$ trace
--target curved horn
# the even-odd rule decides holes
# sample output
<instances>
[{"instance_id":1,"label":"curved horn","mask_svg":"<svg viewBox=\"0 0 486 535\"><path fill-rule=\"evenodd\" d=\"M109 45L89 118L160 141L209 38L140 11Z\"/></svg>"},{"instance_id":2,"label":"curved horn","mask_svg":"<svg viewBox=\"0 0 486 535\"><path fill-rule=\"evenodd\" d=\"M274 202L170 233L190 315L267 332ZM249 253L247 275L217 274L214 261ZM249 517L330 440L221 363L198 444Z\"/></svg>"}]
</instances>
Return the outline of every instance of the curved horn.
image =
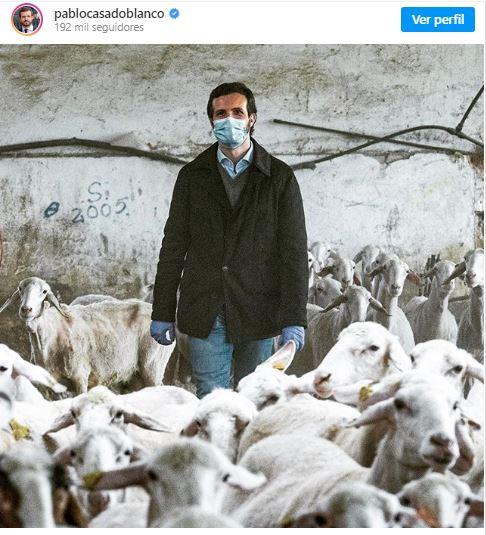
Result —
<instances>
[{"instance_id":1,"label":"curved horn","mask_svg":"<svg viewBox=\"0 0 486 535\"><path fill-rule=\"evenodd\" d=\"M433 266L433 267L426 272L418 276L421 278L431 278L435 275L436 271L436 265Z\"/></svg>"},{"instance_id":2,"label":"curved horn","mask_svg":"<svg viewBox=\"0 0 486 535\"><path fill-rule=\"evenodd\" d=\"M383 313L388 316L392 316L384 307L378 300L373 297L370 297L369 302L370 306L374 309Z\"/></svg>"},{"instance_id":3,"label":"curved horn","mask_svg":"<svg viewBox=\"0 0 486 535\"><path fill-rule=\"evenodd\" d=\"M55 296L52 291L49 291L46 296L46 300L54 306L62 316L66 318L70 318L69 314L61 308L60 304L56 297Z\"/></svg>"},{"instance_id":4,"label":"curved horn","mask_svg":"<svg viewBox=\"0 0 486 535\"><path fill-rule=\"evenodd\" d=\"M325 277L327 275L333 274L334 268L335 267L331 265L329 266L325 266L317 275L321 277Z\"/></svg>"},{"instance_id":5,"label":"curved horn","mask_svg":"<svg viewBox=\"0 0 486 535\"><path fill-rule=\"evenodd\" d=\"M13 293L4 303L0 308L0 313L10 305L16 298L20 296L20 291L18 287Z\"/></svg>"},{"instance_id":6,"label":"curved horn","mask_svg":"<svg viewBox=\"0 0 486 535\"><path fill-rule=\"evenodd\" d=\"M466 265L465 261L461 262L461 263L457 264L454 270L451 274L442 284L445 285L452 281L455 278L459 276L464 273L466 269Z\"/></svg>"},{"instance_id":7,"label":"curved horn","mask_svg":"<svg viewBox=\"0 0 486 535\"><path fill-rule=\"evenodd\" d=\"M360 252L356 254L356 255L353 259L354 262L357 263L361 261L362 260L362 256L363 252L362 249Z\"/></svg>"},{"instance_id":8,"label":"curved horn","mask_svg":"<svg viewBox=\"0 0 486 535\"><path fill-rule=\"evenodd\" d=\"M484 383L485 379L485 372L484 365L477 361L472 355L468 354L469 358L467 359L467 363L466 372L469 376L480 381L480 382Z\"/></svg>"},{"instance_id":9,"label":"curved horn","mask_svg":"<svg viewBox=\"0 0 486 535\"><path fill-rule=\"evenodd\" d=\"M321 311L320 312L321 314L330 311L331 309L339 307L341 304L347 301L347 296L344 294L342 294L335 299L325 308Z\"/></svg>"},{"instance_id":10,"label":"curved horn","mask_svg":"<svg viewBox=\"0 0 486 535\"><path fill-rule=\"evenodd\" d=\"M144 483L146 479L146 462L139 461L130 464L123 468L114 470L99 474L98 480L90 481L88 486L85 480L85 487L91 490L110 490L119 489L134 485L140 485Z\"/></svg>"}]
</instances>

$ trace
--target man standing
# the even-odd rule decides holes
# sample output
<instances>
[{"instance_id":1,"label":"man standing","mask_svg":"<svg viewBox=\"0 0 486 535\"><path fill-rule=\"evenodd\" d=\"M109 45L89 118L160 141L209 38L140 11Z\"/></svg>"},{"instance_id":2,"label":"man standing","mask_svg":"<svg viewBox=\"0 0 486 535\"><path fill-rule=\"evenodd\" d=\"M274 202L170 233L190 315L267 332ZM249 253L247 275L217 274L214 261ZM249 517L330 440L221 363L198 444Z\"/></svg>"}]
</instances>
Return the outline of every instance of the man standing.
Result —
<instances>
[{"instance_id":1,"label":"man standing","mask_svg":"<svg viewBox=\"0 0 486 535\"><path fill-rule=\"evenodd\" d=\"M273 337L281 334L281 344L293 339L298 350L303 346L308 285L307 254L307 240L302 199L297 181L289 166L269 154L252 137L257 116L255 100L252 91L242 83L223 83L211 92L207 107L208 116L218 141L181 169L175 185L159 257L155 282L151 334L161 345L174 341L176 308L178 329L189 336L189 355L197 388L197 395L201 398L216 387L230 387L232 364L235 384L271 355Z\"/></svg>"},{"instance_id":2,"label":"man standing","mask_svg":"<svg viewBox=\"0 0 486 535\"><path fill-rule=\"evenodd\" d=\"M19 9L18 14L18 21L15 21L16 28L21 32L27 34L33 33L38 27L39 21L34 12L33 8L29 6L24 6Z\"/></svg>"}]
</instances>

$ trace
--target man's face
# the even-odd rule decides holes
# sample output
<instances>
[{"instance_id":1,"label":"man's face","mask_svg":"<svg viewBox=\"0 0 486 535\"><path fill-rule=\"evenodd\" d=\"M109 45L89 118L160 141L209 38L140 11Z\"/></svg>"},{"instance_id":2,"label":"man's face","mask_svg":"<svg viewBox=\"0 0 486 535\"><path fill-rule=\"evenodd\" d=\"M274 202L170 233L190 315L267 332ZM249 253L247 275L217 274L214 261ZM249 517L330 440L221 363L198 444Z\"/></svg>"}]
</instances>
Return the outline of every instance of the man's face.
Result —
<instances>
[{"instance_id":1,"label":"man's face","mask_svg":"<svg viewBox=\"0 0 486 535\"><path fill-rule=\"evenodd\" d=\"M230 117L237 119L245 120L247 126L249 130L254 123L256 119L254 114L249 115L247 109L247 100L245 96L239 93L232 93L213 99L213 114L212 121L223 119Z\"/></svg>"},{"instance_id":2,"label":"man's face","mask_svg":"<svg viewBox=\"0 0 486 535\"><path fill-rule=\"evenodd\" d=\"M28 28L32 23L34 17L32 12L30 11L23 11L20 15L20 21L23 27L24 27Z\"/></svg>"}]
</instances>

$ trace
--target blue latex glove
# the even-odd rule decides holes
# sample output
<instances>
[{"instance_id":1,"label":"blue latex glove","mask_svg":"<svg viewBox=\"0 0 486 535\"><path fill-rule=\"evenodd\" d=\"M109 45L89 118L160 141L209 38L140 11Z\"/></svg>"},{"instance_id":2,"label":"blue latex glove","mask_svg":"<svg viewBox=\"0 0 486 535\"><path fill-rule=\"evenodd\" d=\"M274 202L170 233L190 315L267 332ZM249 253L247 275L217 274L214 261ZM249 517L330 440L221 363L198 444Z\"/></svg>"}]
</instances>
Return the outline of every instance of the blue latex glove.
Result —
<instances>
[{"instance_id":1,"label":"blue latex glove","mask_svg":"<svg viewBox=\"0 0 486 535\"><path fill-rule=\"evenodd\" d=\"M174 341L176 336L175 329L175 324L172 322L155 321L153 320L150 326L150 333L152 337L157 342L162 345L170 345Z\"/></svg>"},{"instance_id":2,"label":"blue latex glove","mask_svg":"<svg viewBox=\"0 0 486 535\"><path fill-rule=\"evenodd\" d=\"M305 339L305 332L303 326L289 326L283 328L282 331L280 346L281 344L282 346L290 340L293 340L296 344L297 347L296 350L299 351L303 348Z\"/></svg>"}]
</instances>

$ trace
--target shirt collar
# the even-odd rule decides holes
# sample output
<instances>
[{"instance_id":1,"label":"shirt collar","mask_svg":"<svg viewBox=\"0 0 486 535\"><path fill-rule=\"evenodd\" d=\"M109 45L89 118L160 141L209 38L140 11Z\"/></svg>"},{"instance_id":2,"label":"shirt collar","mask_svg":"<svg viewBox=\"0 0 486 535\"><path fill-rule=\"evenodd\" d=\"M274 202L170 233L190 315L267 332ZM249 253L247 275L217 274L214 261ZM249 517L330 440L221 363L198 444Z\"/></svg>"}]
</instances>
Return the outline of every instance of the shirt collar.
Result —
<instances>
[{"instance_id":1,"label":"shirt collar","mask_svg":"<svg viewBox=\"0 0 486 535\"><path fill-rule=\"evenodd\" d=\"M250 148L245 154L237 163L239 163L243 160L245 160L249 163L251 163L253 158L253 143L254 142L250 141ZM230 165L235 165L222 151L218 143L217 156L218 162L222 164L224 160L226 160L232 164Z\"/></svg>"}]
</instances>

